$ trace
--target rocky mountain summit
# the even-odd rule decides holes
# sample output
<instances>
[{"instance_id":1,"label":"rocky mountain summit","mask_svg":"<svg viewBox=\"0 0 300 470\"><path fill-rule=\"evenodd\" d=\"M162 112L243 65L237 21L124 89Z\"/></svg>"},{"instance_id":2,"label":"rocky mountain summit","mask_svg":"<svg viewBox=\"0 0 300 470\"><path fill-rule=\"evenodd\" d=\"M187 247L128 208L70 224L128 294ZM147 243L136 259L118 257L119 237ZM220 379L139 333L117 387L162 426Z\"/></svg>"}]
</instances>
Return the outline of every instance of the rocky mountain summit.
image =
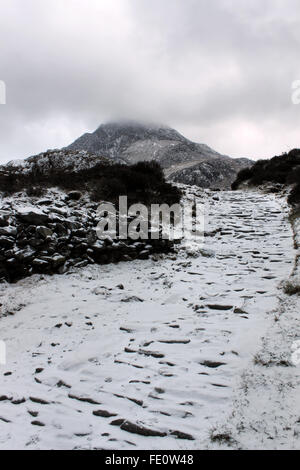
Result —
<instances>
[{"instance_id":1,"label":"rocky mountain summit","mask_svg":"<svg viewBox=\"0 0 300 470\"><path fill-rule=\"evenodd\" d=\"M161 165L168 180L186 184L193 184L200 187L207 188L229 189L236 178L239 171L251 167L252 161L245 158L234 159L219 153L204 144L193 143L175 130L165 126L148 125L130 122L132 123L111 123L101 125L95 132L84 134L67 148L50 150L23 160L14 160L0 167L0 186L2 190L11 189L11 184L16 185L16 181L23 180L30 175L34 175L35 179L44 178L55 173L57 177L64 177L64 173L76 173L91 170L100 166L108 166L114 163L130 165L143 161L149 162L154 161Z\"/></svg>"},{"instance_id":2,"label":"rocky mountain summit","mask_svg":"<svg viewBox=\"0 0 300 470\"><path fill-rule=\"evenodd\" d=\"M252 162L246 158L234 159L216 152L206 145L192 142L173 129L165 126L151 125L129 122L102 124L94 133L86 133L66 148L72 151L85 151L127 163L135 163L139 161L146 161L155 160L165 169L165 173L169 179L186 184L195 184L204 188L215 187L225 189L229 189L239 170L251 166Z\"/></svg>"}]
</instances>

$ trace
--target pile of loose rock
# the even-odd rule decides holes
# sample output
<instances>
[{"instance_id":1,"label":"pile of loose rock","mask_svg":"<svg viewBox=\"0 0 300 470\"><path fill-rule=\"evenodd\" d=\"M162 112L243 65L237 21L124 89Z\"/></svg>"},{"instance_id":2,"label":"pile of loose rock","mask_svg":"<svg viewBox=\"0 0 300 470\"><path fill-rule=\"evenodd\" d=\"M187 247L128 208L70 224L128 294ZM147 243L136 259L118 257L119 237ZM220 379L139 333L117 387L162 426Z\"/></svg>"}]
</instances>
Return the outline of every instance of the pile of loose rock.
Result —
<instances>
[{"instance_id":1,"label":"pile of loose rock","mask_svg":"<svg viewBox=\"0 0 300 470\"><path fill-rule=\"evenodd\" d=\"M67 195L53 192L46 198L38 200L34 198L29 198L23 194L3 199L0 209L0 280L15 281L35 273L48 274L67 272L71 267L82 267L91 263L105 264L110 262L129 261L136 259L146 259L153 253L169 252L172 248L172 243L167 240L148 240L144 241L122 240L99 240L96 231L96 227L99 221L96 212L98 205L90 201L77 192L73 191Z\"/></svg>"}]
</instances>

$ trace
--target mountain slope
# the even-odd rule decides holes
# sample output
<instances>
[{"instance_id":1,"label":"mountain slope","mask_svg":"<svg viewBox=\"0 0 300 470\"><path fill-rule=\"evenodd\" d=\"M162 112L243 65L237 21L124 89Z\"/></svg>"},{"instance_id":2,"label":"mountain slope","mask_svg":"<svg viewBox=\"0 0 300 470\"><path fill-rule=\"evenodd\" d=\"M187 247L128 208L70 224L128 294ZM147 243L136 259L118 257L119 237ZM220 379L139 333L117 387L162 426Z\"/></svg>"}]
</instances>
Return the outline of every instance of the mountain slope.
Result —
<instances>
[{"instance_id":1,"label":"mountain slope","mask_svg":"<svg viewBox=\"0 0 300 470\"><path fill-rule=\"evenodd\" d=\"M130 122L102 124L94 133L86 133L69 146L60 150L50 150L24 160L12 161L5 165L0 166L0 188L15 185L16 181L30 174L35 175L37 179L56 172L62 175L68 172L78 173L95 169L100 165L109 165L113 163L134 164L141 161L155 161L160 164L169 180L186 184L193 184L205 188L211 188L230 189L231 185L235 180L239 171L252 166L252 161L244 158L234 159L219 153L204 144L193 143L175 130L165 126L151 125Z\"/></svg>"},{"instance_id":2,"label":"mountain slope","mask_svg":"<svg viewBox=\"0 0 300 470\"><path fill-rule=\"evenodd\" d=\"M67 148L73 151L79 151L83 150L128 163L135 163L139 161L146 161L155 160L166 170L166 174L169 178L179 182L188 184L192 181L197 185L204 187L214 187L228 188L234 180L239 170L251 165L252 161L245 159L234 159L220 154L204 144L193 143L175 130L165 126L151 125L129 122L120 122L118 123L110 123L101 125L95 132L84 134Z\"/></svg>"},{"instance_id":3,"label":"mountain slope","mask_svg":"<svg viewBox=\"0 0 300 470\"><path fill-rule=\"evenodd\" d=\"M225 189L229 188L237 173L242 169L249 168L249 164L251 164L248 159L243 158L239 159L231 159L224 157L219 157L221 158L206 159L201 162L179 165L175 165L166 171L166 176L172 181L206 188L215 187L213 188Z\"/></svg>"}]
</instances>

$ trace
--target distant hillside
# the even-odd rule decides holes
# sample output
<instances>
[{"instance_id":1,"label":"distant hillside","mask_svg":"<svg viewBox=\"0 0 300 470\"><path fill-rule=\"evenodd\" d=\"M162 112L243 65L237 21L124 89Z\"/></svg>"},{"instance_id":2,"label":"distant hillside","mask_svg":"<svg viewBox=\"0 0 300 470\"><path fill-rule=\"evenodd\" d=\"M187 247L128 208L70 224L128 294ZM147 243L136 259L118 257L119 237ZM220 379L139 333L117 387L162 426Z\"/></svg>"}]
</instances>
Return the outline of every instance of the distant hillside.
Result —
<instances>
[{"instance_id":1,"label":"distant hillside","mask_svg":"<svg viewBox=\"0 0 300 470\"><path fill-rule=\"evenodd\" d=\"M169 169L165 170L166 175L171 181L193 185L205 188L210 188L229 189L237 174L242 169L249 168L250 164L249 159L231 159L224 157L212 159L207 159L201 162L186 164L182 165L178 165Z\"/></svg>"},{"instance_id":2,"label":"distant hillside","mask_svg":"<svg viewBox=\"0 0 300 470\"><path fill-rule=\"evenodd\" d=\"M250 166L252 162L246 159L233 159L217 152L206 145L192 142L173 129L165 126L152 125L130 122L120 122L118 123L110 123L101 125L95 132L84 134L66 149L74 151L87 151L99 155L130 164L138 162L156 160L165 170L166 176L170 179L181 183L198 185L207 188L211 187L230 188L231 183L235 180L238 170Z\"/></svg>"},{"instance_id":3,"label":"distant hillside","mask_svg":"<svg viewBox=\"0 0 300 470\"><path fill-rule=\"evenodd\" d=\"M249 186L259 186L268 183L274 184L273 190L280 189L280 186L293 186L288 199L290 204L300 204L300 149L293 149L288 153L278 156L273 157L271 160L259 160L250 168L241 170L238 174L237 178L232 185L232 189L236 190L246 183Z\"/></svg>"}]
</instances>

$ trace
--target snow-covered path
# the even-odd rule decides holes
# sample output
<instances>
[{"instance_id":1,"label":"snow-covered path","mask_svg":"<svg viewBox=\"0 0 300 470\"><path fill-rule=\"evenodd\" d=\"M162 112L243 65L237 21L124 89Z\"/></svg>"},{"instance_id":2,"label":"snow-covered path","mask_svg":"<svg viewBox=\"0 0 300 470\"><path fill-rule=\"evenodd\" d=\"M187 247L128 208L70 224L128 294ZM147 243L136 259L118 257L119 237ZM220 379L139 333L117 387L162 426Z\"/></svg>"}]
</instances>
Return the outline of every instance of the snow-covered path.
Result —
<instances>
[{"instance_id":1,"label":"snow-covered path","mask_svg":"<svg viewBox=\"0 0 300 470\"><path fill-rule=\"evenodd\" d=\"M140 261L103 266L91 266L67 275L34 277L22 281L15 285L1 287L3 310L15 314L1 318L0 340L5 340L7 347L7 365L0 368L0 448L53 449L196 449L211 446L210 433L216 422L221 422L231 410L234 391L242 372L252 360L262 337L271 322L268 312L277 307L277 292L280 281L288 277L293 267L294 257L291 228L285 214L273 196L239 192L212 193L207 194L210 213L207 230L222 229L214 236L206 236L204 250L213 250L215 257L209 252L191 256L185 250L158 260Z\"/></svg>"}]
</instances>

